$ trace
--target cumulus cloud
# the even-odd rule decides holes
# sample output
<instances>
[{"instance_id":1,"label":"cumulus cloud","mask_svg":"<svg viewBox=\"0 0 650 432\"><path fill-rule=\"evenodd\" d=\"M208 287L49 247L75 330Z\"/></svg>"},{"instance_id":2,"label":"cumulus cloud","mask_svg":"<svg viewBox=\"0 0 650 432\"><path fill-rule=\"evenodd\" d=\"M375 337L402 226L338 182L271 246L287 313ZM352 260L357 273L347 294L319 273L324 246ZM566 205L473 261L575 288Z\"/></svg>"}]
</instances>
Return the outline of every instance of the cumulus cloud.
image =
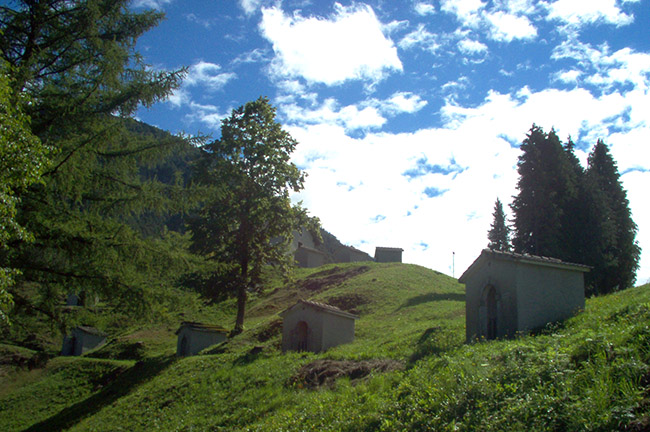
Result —
<instances>
[{"instance_id":1,"label":"cumulus cloud","mask_svg":"<svg viewBox=\"0 0 650 432\"><path fill-rule=\"evenodd\" d=\"M648 171L640 169L633 155L642 154L650 135L650 114L628 98L643 96L642 92L614 93L595 96L585 89L533 91L525 87L514 93L489 92L479 106L467 107L449 102L442 108L443 125L435 128L424 128L408 133L371 132L354 139L348 134L344 125L335 123L295 124L289 127L292 134L300 143L293 160L308 172L306 189L293 198L303 200L309 209L321 218L325 228L336 233L340 239L372 254L376 245L389 245L405 248L404 261L418 263L451 274L451 254L456 253L456 269L466 268L487 243L486 234L492 221L491 214L495 199L499 197L509 213L508 204L516 193L518 146L534 122L549 131L553 126L561 137L571 136L579 143L578 156L584 163L590 146L600 137L613 143L611 147L621 172L629 171L623 178L629 192L635 219L640 225L639 239L648 239L650 228L638 218L648 212L641 195L646 192L642 181L648 182ZM621 122L636 126L633 130L619 127ZM423 248L421 243L436 244L436 248ZM645 125L636 121L641 117L645 119Z\"/></svg>"},{"instance_id":2,"label":"cumulus cloud","mask_svg":"<svg viewBox=\"0 0 650 432\"><path fill-rule=\"evenodd\" d=\"M161 10L167 4L173 0L133 0L132 7L137 8L141 8L139 7Z\"/></svg>"},{"instance_id":3,"label":"cumulus cloud","mask_svg":"<svg viewBox=\"0 0 650 432\"><path fill-rule=\"evenodd\" d=\"M537 35L537 31L527 17L523 16L519 16L499 11L485 15L486 19L490 26L490 37L494 40L502 42L510 42L515 39L534 39Z\"/></svg>"},{"instance_id":4,"label":"cumulus cloud","mask_svg":"<svg viewBox=\"0 0 650 432\"><path fill-rule=\"evenodd\" d=\"M554 49L551 59L560 60L568 59L576 62L586 76L585 80L603 90L610 90L613 86L630 84L635 88L641 90L647 90L649 85L650 67L650 54L638 52L629 48L624 48L612 53L607 44L596 47L572 39L566 41Z\"/></svg>"},{"instance_id":5,"label":"cumulus cloud","mask_svg":"<svg viewBox=\"0 0 650 432\"><path fill-rule=\"evenodd\" d=\"M600 22L612 24L618 26L627 25L633 22L634 17L625 13L620 9L618 0L590 0L586 1L566 0L558 0L548 5L548 19L553 20L557 20L575 26Z\"/></svg>"},{"instance_id":6,"label":"cumulus cloud","mask_svg":"<svg viewBox=\"0 0 650 432\"><path fill-rule=\"evenodd\" d=\"M441 5L441 10L448 13L454 14L458 20L466 26L471 27L477 27L480 22L480 12L484 9L486 4L479 0L442 0Z\"/></svg>"},{"instance_id":7,"label":"cumulus cloud","mask_svg":"<svg viewBox=\"0 0 650 432\"><path fill-rule=\"evenodd\" d=\"M488 48L486 45L478 41L470 39L464 39L458 42L458 47L461 53L468 55L477 55L482 54L487 52Z\"/></svg>"},{"instance_id":8,"label":"cumulus cloud","mask_svg":"<svg viewBox=\"0 0 650 432\"><path fill-rule=\"evenodd\" d=\"M439 36L426 30L424 25L420 24L416 29L407 34L398 42L398 46L403 49L407 49L418 46L423 46L427 50L431 52L436 52L440 47Z\"/></svg>"},{"instance_id":9,"label":"cumulus cloud","mask_svg":"<svg viewBox=\"0 0 650 432\"><path fill-rule=\"evenodd\" d=\"M435 14L435 7L432 5L428 3L423 2L419 2L415 4L414 9L419 15L424 16L430 14Z\"/></svg>"},{"instance_id":10,"label":"cumulus cloud","mask_svg":"<svg viewBox=\"0 0 650 432\"><path fill-rule=\"evenodd\" d=\"M277 77L300 77L311 83L323 83L327 85L337 85L349 80L367 80L373 82L381 81L388 73L402 70L402 65L393 42L382 33L382 25L371 8L367 6L357 6L345 7L338 5L333 16L328 19L320 17L303 17L298 14L289 17L278 7L262 9L263 15L260 29L264 37L271 42L276 56L271 67L273 75Z\"/></svg>"},{"instance_id":11,"label":"cumulus cloud","mask_svg":"<svg viewBox=\"0 0 650 432\"><path fill-rule=\"evenodd\" d=\"M247 15L251 15L257 11L260 7L262 0L240 0L239 2L240 6L244 11Z\"/></svg>"},{"instance_id":12,"label":"cumulus cloud","mask_svg":"<svg viewBox=\"0 0 650 432\"><path fill-rule=\"evenodd\" d=\"M397 92L391 96L388 100L381 104L381 105L385 111L393 113L413 113L418 111L427 105L427 101L421 99L421 97L410 92Z\"/></svg>"},{"instance_id":13,"label":"cumulus cloud","mask_svg":"<svg viewBox=\"0 0 650 432\"><path fill-rule=\"evenodd\" d=\"M201 86L210 91L214 91L219 90L232 79L236 78L236 74L231 72L221 72L221 66L213 63L201 61L190 67L188 75L184 81L184 85L191 86Z\"/></svg>"}]
</instances>

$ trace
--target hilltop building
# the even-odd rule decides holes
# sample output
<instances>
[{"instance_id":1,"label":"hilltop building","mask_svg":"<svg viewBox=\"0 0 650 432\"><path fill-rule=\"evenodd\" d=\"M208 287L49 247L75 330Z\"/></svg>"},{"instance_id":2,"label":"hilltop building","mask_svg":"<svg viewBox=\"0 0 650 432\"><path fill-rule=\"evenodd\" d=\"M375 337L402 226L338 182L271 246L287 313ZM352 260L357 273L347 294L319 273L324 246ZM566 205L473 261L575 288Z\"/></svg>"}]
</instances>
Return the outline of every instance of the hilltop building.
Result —
<instances>
[{"instance_id":1,"label":"hilltop building","mask_svg":"<svg viewBox=\"0 0 650 432\"><path fill-rule=\"evenodd\" d=\"M222 327L194 322L183 322L177 332L177 356L181 357L195 355L204 349L225 341L227 338L228 331Z\"/></svg>"},{"instance_id":2,"label":"hilltop building","mask_svg":"<svg viewBox=\"0 0 650 432\"><path fill-rule=\"evenodd\" d=\"M304 351L321 352L338 345L352 342L354 338L355 321L358 317L333 306L313 301L299 300L296 304L279 314L283 319L282 351Z\"/></svg>"},{"instance_id":3,"label":"hilltop building","mask_svg":"<svg viewBox=\"0 0 650 432\"><path fill-rule=\"evenodd\" d=\"M79 326L73 329L72 328L70 335L66 335L63 340L62 346L61 355L66 356L79 356L92 349L97 348L106 342L106 334L93 327L85 326Z\"/></svg>"},{"instance_id":4,"label":"hilltop building","mask_svg":"<svg viewBox=\"0 0 650 432\"><path fill-rule=\"evenodd\" d=\"M585 307L584 282L584 273L590 271L588 266L564 262L558 259L484 249L458 280L466 285L466 338L468 342L481 338L492 339L511 336L541 328L547 324L568 318Z\"/></svg>"},{"instance_id":5,"label":"hilltop building","mask_svg":"<svg viewBox=\"0 0 650 432\"><path fill-rule=\"evenodd\" d=\"M366 253L360 250L350 246L342 245L334 251L334 262L339 263L356 262L371 261L371 257Z\"/></svg>"},{"instance_id":6,"label":"hilltop building","mask_svg":"<svg viewBox=\"0 0 650 432\"><path fill-rule=\"evenodd\" d=\"M296 250L294 254L294 258L298 266L302 268L313 268L318 267L324 265L327 261L327 254L316 249L304 246L301 243Z\"/></svg>"},{"instance_id":7,"label":"hilltop building","mask_svg":"<svg viewBox=\"0 0 650 432\"><path fill-rule=\"evenodd\" d=\"M402 248L386 247L376 247L375 254L375 261L380 263L397 262L402 262L402 254L403 250Z\"/></svg>"}]
</instances>

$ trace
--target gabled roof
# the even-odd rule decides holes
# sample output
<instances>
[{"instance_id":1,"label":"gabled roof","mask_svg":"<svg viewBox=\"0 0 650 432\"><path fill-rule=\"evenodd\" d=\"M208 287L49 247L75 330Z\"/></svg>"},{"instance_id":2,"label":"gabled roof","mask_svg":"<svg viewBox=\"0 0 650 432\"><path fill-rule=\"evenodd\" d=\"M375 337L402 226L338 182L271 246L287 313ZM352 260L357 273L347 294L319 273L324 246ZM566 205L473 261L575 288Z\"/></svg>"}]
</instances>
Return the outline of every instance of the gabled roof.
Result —
<instances>
[{"instance_id":1,"label":"gabled roof","mask_svg":"<svg viewBox=\"0 0 650 432\"><path fill-rule=\"evenodd\" d=\"M280 316L285 317L287 313L302 304L310 307L314 309L340 316L353 319L358 319L358 316L347 312L340 309L334 306L314 301L306 300L301 299L292 306L280 313Z\"/></svg>"},{"instance_id":2,"label":"gabled roof","mask_svg":"<svg viewBox=\"0 0 650 432\"><path fill-rule=\"evenodd\" d=\"M195 322L183 321L179 328L174 334L178 334L182 328L187 327L193 329L193 330L209 332L228 333L228 330L220 326L201 323Z\"/></svg>"},{"instance_id":3,"label":"gabled roof","mask_svg":"<svg viewBox=\"0 0 650 432\"><path fill-rule=\"evenodd\" d=\"M323 255L327 255L327 254L319 250L301 245L296 250L296 252L300 250L305 250L309 252L316 253Z\"/></svg>"},{"instance_id":4,"label":"gabled roof","mask_svg":"<svg viewBox=\"0 0 650 432\"><path fill-rule=\"evenodd\" d=\"M546 257L527 254L522 254L511 252L505 252L488 249L484 249L479 256L461 276L458 280L463 283L476 271L483 266L486 261L490 259L495 259L505 261L510 261L563 269L584 272L589 272L591 267L585 265L565 262L556 258Z\"/></svg>"},{"instance_id":5,"label":"gabled roof","mask_svg":"<svg viewBox=\"0 0 650 432\"><path fill-rule=\"evenodd\" d=\"M105 333L98 329L94 327L82 325L75 327L75 329L76 329L84 332L88 334L91 334L99 336L106 336L106 333Z\"/></svg>"}]
</instances>

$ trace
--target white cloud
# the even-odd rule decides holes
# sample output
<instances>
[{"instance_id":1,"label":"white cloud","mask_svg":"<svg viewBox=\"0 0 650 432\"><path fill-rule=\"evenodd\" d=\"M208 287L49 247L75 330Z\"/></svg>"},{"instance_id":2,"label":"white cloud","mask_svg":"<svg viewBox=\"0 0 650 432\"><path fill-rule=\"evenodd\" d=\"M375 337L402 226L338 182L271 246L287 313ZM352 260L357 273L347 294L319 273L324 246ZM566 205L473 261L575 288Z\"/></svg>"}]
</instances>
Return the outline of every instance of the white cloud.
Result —
<instances>
[{"instance_id":1,"label":"white cloud","mask_svg":"<svg viewBox=\"0 0 650 432\"><path fill-rule=\"evenodd\" d=\"M387 123L387 118L400 114L412 114L422 109L428 103L419 96L409 92L396 92L384 101L372 98L355 105L340 106L334 98L327 98L321 105L314 108L307 108L296 103L294 98L284 97L279 108L288 123L296 125L305 124L313 125L318 124L324 124L342 127L346 131L378 129ZM304 89L298 82L289 81L284 84L285 91L294 88L298 93Z\"/></svg>"},{"instance_id":2,"label":"white cloud","mask_svg":"<svg viewBox=\"0 0 650 432\"><path fill-rule=\"evenodd\" d=\"M549 11L548 18L552 20L558 20L573 26L578 26L603 22L620 26L629 24L633 22L634 17L623 12L618 5L616 0L557 0L547 6Z\"/></svg>"},{"instance_id":3,"label":"white cloud","mask_svg":"<svg viewBox=\"0 0 650 432\"><path fill-rule=\"evenodd\" d=\"M418 111L427 105L427 101L423 100L417 95L407 92L398 92L394 94L386 101L382 105L384 110L395 113L413 113Z\"/></svg>"},{"instance_id":4,"label":"white cloud","mask_svg":"<svg viewBox=\"0 0 650 432\"><path fill-rule=\"evenodd\" d=\"M469 55L475 55L482 54L486 53L488 49L486 45L478 41L469 39L464 39L458 42L458 47L460 51L464 54Z\"/></svg>"},{"instance_id":5,"label":"white cloud","mask_svg":"<svg viewBox=\"0 0 650 432\"><path fill-rule=\"evenodd\" d=\"M206 104L201 104L194 102L190 102L189 105L191 113L187 115L188 119L193 122L199 122L205 124L212 130L220 128L222 120L228 116L232 110L232 108L227 109L225 112L221 111L217 106Z\"/></svg>"},{"instance_id":6,"label":"white cloud","mask_svg":"<svg viewBox=\"0 0 650 432\"><path fill-rule=\"evenodd\" d=\"M241 7L247 15L251 15L257 11L260 7L262 0L240 0L239 2Z\"/></svg>"},{"instance_id":7,"label":"white cloud","mask_svg":"<svg viewBox=\"0 0 650 432\"><path fill-rule=\"evenodd\" d=\"M430 14L435 14L435 8L432 4L421 2L417 2L419 3L416 3L414 8L416 12L417 13L422 16L424 16Z\"/></svg>"},{"instance_id":8,"label":"white cloud","mask_svg":"<svg viewBox=\"0 0 650 432\"><path fill-rule=\"evenodd\" d=\"M337 5L335 14L329 20L317 17L287 16L278 7L262 9L263 17L260 26L263 36L271 42L276 55L271 70L276 77L301 77L312 83L323 83L329 85L337 85L349 80L368 80L372 82L380 82L389 72L402 70L402 65L393 42L383 34L381 24L369 6L359 6L345 7Z\"/></svg>"},{"instance_id":9,"label":"white cloud","mask_svg":"<svg viewBox=\"0 0 650 432\"><path fill-rule=\"evenodd\" d=\"M307 124L320 124L337 125L342 127L347 131L359 129L367 129L380 127L386 122L386 118L381 115L376 107L368 106L359 107L355 105L348 105L343 107L339 107L337 102L331 98L326 100L318 109L309 110L295 104L290 104L279 106L281 110L290 123Z\"/></svg>"},{"instance_id":10,"label":"white cloud","mask_svg":"<svg viewBox=\"0 0 650 432\"><path fill-rule=\"evenodd\" d=\"M141 8L139 7L161 10L167 4L173 0L133 0L131 5L135 8Z\"/></svg>"},{"instance_id":11,"label":"white cloud","mask_svg":"<svg viewBox=\"0 0 650 432\"><path fill-rule=\"evenodd\" d=\"M236 74L231 72L221 72L221 66L217 65L217 64L201 61L190 67L189 72L184 82L185 85L190 86L203 86L209 91L214 91L219 90L232 79L236 78Z\"/></svg>"},{"instance_id":12,"label":"white cloud","mask_svg":"<svg viewBox=\"0 0 650 432\"><path fill-rule=\"evenodd\" d=\"M484 9L485 5L481 0L442 0L441 5L441 10L448 13L454 14L460 22L469 27L476 27L480 22L479 12Z\"/></svg>"},{"instance_id":13,"label":"white cloud","mask_svg":"<svg viewBox=\"0 0 650 432\"><path fill-rule=\"evenodd\" d=\"M420 24L417 29L407 34L398 42L398 46L403 49L407 49L418 46L422 46L427 50L435 53L440 47L438 40L439 39L438 35L431 33L425 29L424 25Z\"/></svg>"},{"instance_id":14,"label":"white cloud","mask_svg":"<svg viewBox=\"0 0 650 432\"><path fill-rule=\"evenodd\" d=\"M486 14L486 19L490 25L490 37L496 41L505 42L510 42L515 39L534 39L537 35L537 31L527 17L523 16L518 16L498 11L494 13Z\"/></svg>"},{"instance_id":15,"label":"white cloud","mask_svg":"<svg viewBox=\"0 0 650 432\"><path fill-rule=\"evenodd\" d=\"M561 71L554 74L554 80L560 81L564 83L577 83L579 78L582 74L582 72L578 70L572 69L573 70Z\"/></svg>"},{"instance_id":16,"label":"white cloud","mask_svg":"<svg viewBox=\"0 0 650 432\"><path fill-rule=\"evenodd\" d=\"M634 98L650 98L646 93L636 90L625 94L613 93L596 96L584 89L535 91L524 88L515 93L507 94L491 91L478 106L469 108L449 102L442 108L443 126L436 128L426 128L407 133L394 134L382 132L368 133L360 138L349 137L344 124L332 123L292 124L290 133L300 142L293 160L308 172L306 189L293 199L302 199L312 213L320 217L325 228L335 233L339 239L372 254L378 244L405 248L404 261L420 264L451 274L451 255L456 251L456 277L471 263L486 244L494 201L499 196L508 213L511 197L516 194L518 145L534 122L549 131L553 126L563 140L570 134L580 146L593 145L599 137L612 144L612 153L618 162L620 171L639 168L639 154L644 154L650 134L650 108ZM623 177L629 196L634 218L639 225L639 239L642 245L650 241L650 219L645 197L649 175L647 171L632 171ZM427 196L426 189L447 191L434 197ZM578 150L577 155L584 163L588 152ZM646 270L650 265L647 254L641 259ZM638 277L644 282L650 274L641 273ZM611 134L609 126L616 126L617 132ZM422 243L432 246L423 249Z\"/></svg>"},{"instance_id":17,"label":"white cloud","mask_svg":"<svg viewBox=\"0 0 650 432\"><path fill-rule=\"evenodd\" d=\"M615 85L630 84L641 90L646 90L650 88L650 54L637 52L629 48L624 48L612 53L606 44L594 49L591 45L569 39L554 49L551 58L555 60L564 59L575 60L583 70L583 75L587 75L585 81L606 91Z\"/></svg>"}]
</instances>

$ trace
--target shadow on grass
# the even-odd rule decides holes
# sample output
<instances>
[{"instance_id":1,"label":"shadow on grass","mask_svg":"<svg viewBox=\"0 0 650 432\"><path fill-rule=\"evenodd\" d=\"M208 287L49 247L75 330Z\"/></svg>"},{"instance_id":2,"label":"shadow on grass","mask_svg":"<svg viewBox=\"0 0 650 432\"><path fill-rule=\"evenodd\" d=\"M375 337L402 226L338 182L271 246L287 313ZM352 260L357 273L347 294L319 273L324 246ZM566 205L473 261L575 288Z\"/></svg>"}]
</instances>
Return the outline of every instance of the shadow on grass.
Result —
<instances>
[{"instance_id":1,"label":"shadow on grass","mask_svg":"<svg viewBox=\"0 0 650 432\"><path fill-rule=\"evenodd\" d=\"M418 340L414 351L409 358L407 365L408 368L412 367L417 361L423 358L440 354L462 345L463 340L457 338L456 332L451 329L439 326L435 326L425 330Z\"/></svg>"},{"instance_id":2,"label":"shadow on grass","mask_svg":"<svg viewBox=\"0 0 650 432\"><path fill-rule=\"evenodd\" d=\"M171 365L175 358L174 356L166 356L140 361L123 373L106 377L101 381L108 381L102 390L88 398L64 409L56 414L24 430L25 432L48 431L60 431L71 427L85 418L96 413L103 408L109 405L127 394L133 389L158 374Z\"/></svg>"},{"instance_id":3,"label":"shadow on grass","mask_svg":"<svg viewBox=\"0 0 650 432\"><path fill-rule=\"evenodd\" d=\"M428 293L410 298L402 305L398 309L415 306L423 303L439 301L465 301L465 293Z\"/></svg>"}]
</instances>

